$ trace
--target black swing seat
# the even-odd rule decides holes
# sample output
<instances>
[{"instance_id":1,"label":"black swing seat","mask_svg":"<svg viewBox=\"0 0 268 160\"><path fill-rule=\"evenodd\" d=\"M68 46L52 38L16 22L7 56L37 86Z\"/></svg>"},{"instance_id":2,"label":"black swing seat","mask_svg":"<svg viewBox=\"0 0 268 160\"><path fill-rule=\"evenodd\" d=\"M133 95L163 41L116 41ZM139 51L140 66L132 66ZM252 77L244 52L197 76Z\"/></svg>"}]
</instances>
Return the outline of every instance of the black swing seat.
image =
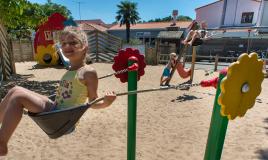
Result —
<instances>
[{"instance_id":1,"label":"black swing seat","mask_svg":"<svg viewBox=\"0 0 268 160\"><path fill-rule=\"evenodd\" d=\"M202 39L198 38L193 42L192 46L199 46L203 44L204 42Z\"/></svg>"},{"instance_id":2,"label":"black swing seat","mask_svg":"<svg viewBox=\"0 0 268 160\"><path fill-rule=\"evenodd\" d=\"M29 117L31 117L35 122L51 139L55 139L58 138L67 133L74 130L75 126L75 125L84 113L90 106L87 104L83 105L68 108L59 110L53 110L55 111L36 113L28 112Z\"/></svg>"},{"instance_id":3,"label":"black swing seat","mask_svg":"<svg viewBox=\"0 0 268 160\"><path fill-rule=\"evenodd\" d=\"M196 38L192 45L193 46L199 46L203 44L204 42L205 41L199 38ZM189 39L188 43L190 41Z\"/></svg>"}]
</instances>

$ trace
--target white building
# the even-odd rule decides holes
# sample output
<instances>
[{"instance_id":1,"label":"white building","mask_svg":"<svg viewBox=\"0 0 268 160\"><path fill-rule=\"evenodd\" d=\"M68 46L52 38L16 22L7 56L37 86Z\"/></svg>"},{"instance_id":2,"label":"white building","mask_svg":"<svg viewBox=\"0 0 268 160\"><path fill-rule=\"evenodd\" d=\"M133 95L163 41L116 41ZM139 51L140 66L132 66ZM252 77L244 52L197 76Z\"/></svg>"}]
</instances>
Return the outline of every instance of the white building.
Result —
<instances>
[{"instance_id":1,"label":"white building","mask_svg":"<svg viewBox=\"0 0 268 160\"><path fill-rule=\"evenodd\" d=\"M203 55L211 54L215 54L219 52L223 56L229 56L228 54L232 52L236 55L240 55L241 53L250 52L254 51L260 53L265 53L268 58L268 17L268 0L219 0L201 7L195 9L196 13L196 21L200 23L202 21L206 21L208 25L208 29L214 34L212 40L209 40L199 48L198 54ZM218 50L217 52L214 50Z\"/></svg>"},{"instance_id":2,"label":"white building","mask_svg":"<svg viewBox=\"0 0 268 160\"><path fill-rule=\"evenodd\" d=\"M197 22L206 21L208 25L208 28L241 28L245 27L247 28L263 26L264 26L265 23L267 27L268 25L268 19L263 17L267 17L268 13L268 0L219 0L217 1L195 9L196 13L196 18Z\"/></svg>"},{"instance_id":3,"label":"white building","mask_svg":"<svg viewBox=\"0 0 268 160\"><path fill-rule=\"evenodd\" d=\"M268 17L267 19L268 13L268 0L262 0L259 11L260 11L256 27L261 28L265 29L263 30L268 30Z\"/></svg>"}]
</instances>

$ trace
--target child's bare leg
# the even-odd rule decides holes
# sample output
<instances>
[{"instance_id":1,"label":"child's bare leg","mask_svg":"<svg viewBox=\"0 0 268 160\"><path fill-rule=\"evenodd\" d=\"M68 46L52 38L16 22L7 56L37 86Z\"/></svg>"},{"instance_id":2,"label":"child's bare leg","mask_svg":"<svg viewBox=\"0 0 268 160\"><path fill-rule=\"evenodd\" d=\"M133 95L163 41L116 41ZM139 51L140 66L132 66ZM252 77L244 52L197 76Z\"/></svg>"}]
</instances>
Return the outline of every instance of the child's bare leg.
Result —
<instances>
[{"instance_id":1,"label":"child's bare leg","mask_svg":"<svg viewBox=\"0 0 268 160\"><path fill-rule=\"evenodd\" d=\"M5 111L5 109L9 100L11 95L13 94L16 89L16 87L13 87L13 88L9 90L5 97L4 97L0 103L0 123L2 123L3 118Z\"/></svg>"},{"instance_id":2,"label":"child's bare leg","mask_svg":"<svg viewBox=\"0 0 268 160\"><path fill-rule=\"evenodd\" d=\"M170 79L169 77L164 77L161 82L161 84L162 84Z\"/></svg>"},{"instance_id":3,"label":"child's bare leg","mask_svg":"<svg viewBox=\"0 0 268 160\"><path fill-rule=\"evenodd\" d=\"M3 118L7 104L10 98L15 91L19 91L24 90L26 92L30 92L36 96L40 97L41 98L48 98L44 96L37 93L31 91L22 87L16 86L14 87L8 91L7 95L6 95L0 103L0 123L2 123L3 119Z\"/></svg>"},{"instance_id":4,"label":"child's bare leg","mask_svg":"<svg viewBox=\"0 0 268 160\"><path fill-rule=\"evenodd\" d=\"M199 33L198 32L194 32L194 33L190 42L187 43L190 45L192 45L194 41L195 41L198 36L199 38Z\"/></svg>"},{"instance_id":5,"label":"child's bare leg","mask_svg":"<svg viewBox=\"0 0 268 160\"><path fill-rule=\"evenodd\" d=\"M8 100L7 104L3 118L2 125L0 131L0 156L6 155L8 150L7 149L7 144L10 138L21 119L23 111L23 108L25 108L32 112L36 112L34 113L45 111L47 106L46 105L49 99L43 96L37 96L37 94L31 91L25 89L19 88L13 92L11 97L9 97L9 102Z\"/></svg>"},{"instance_id":6,"label":"child's bare leg","mask_svg":"<svg viewBox=\"0 0 268 160\"><path fill-rule=\"evenodd\" d=\"M187 44L187 42L191 39L195 32L196 31L191 30L187 35L188 36L184 39L183 44Z\"/></svg>"},{"instance_id":7,"label":"child's bare leg","mask_svg":"<svg viewBox=\"0 0 268 160\"><path fill-rule=\"evenodd\" d=\"M162 85L163 81L162 83L163 79L163 74L160 79L160 85Z\"/></svg>"}]
</instances>

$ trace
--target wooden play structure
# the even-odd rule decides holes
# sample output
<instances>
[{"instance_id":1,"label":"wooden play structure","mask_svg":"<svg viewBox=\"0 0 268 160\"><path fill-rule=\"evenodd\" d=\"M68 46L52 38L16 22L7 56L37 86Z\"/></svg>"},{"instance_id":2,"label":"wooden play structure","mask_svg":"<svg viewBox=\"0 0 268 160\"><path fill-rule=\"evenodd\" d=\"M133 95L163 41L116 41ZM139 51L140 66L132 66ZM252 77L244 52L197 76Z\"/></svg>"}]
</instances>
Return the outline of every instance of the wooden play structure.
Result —
<instances>
[{"instance_id":1,"label":"wooden play structure","mask_svg":"<svg viewBox=\"0 0 268 160\"><path fill-rule=\"evenodd\" d=\"M168 26L167 31L163 31L159 32L159 33L156 40L156 47L155 45L156 50L157 60L157 64L162 63L167 63L169 60L169 53L173 53L171 52L177 53L179 52L179 48L183 47L182 46L180 42L183 34L183 31L180 31L178 27L169 27Z\"/></svg>"},{"instance_id":2,"label":"wooden play structure","mask_svg":"<svg viewBox=\"0 0 268 160\"><path fill-rule=\"evenodd\" d=\"M49 66L52 65L57 65L61 54L57 54L58 50L55 45L56 43L55 39L57 39L57 31L63 30L65 26L76 26L75 22L70 19L68 19L59 13L53 13L48 19L47 21L39 26L34 39L34 47L35 55L34 57L38 64L43 65Z\"/></svg>"},{"instance_id":3,"label":"wooden play structure","mask_svg":"<svg viewBox=\"0 0 268 160\"><path fill-rule=\"evenodd\" d=\"M60 58L62 54L57 54L58 50L55 46L55 41L58 37L58 31L63 30L65 26L78 26L75 22L65 17L58 13L55 13L50 16L46 22L40 25L36 33L34 41L35 60L41 65L45 65L47 66L54 65L58 64L59 59L65 62L64 58ZM113 57L117 54L118 50L122 48L122 40L114 36L107 33L101 31L96 28L91 31L85 31L88 37L89 47L89 55L91 60L99 62L109 62L113 61ZM79 27L83 28L82 26Z\"/></svg>"},{"instance_id":4,"label":"wooden play structure","mask_svg":"<svg viewBox=\"0 0 268 160\"><path fill-rule=\"evenodd\" d=\"M186 45L182 47L177 58L175 65L172 69L170 74L170 78L166 81L165 85L169 85L170 82L174 74L174 73L176 69L181 78L185 79L189 77L190 77L189 81L186 82L188 83L192 83L194 74L195 63L196 57L196 46L193 46L191 47L192 51L192 59L191 68L189 69L185 69L181 61L182 57L184 57L187 50L189 46L190 45Z\"/></svg>"},{"instance_id":5,"label":"wooden play structure","mask_svg":"<svg viewBox=\"0 0 268 160\"><path fill-rule=\"evenodd\" d=\"M87 33L89 45L89 53L91 60L98 62L112 62L114 57L122 47L122 41L121 39L117 37L112 35L105 32L100 31L96 29Z\"/></svg>"},{"instance_id":6,"label":"wooden play structure","mask_svg":"<svg viewBox=\"0 0 268 160\"><path fill-rule=\"evenodd\" d=\"M12 73L13 75L16 71L15 70L15 64L13 59L13 55L11 41L8 37L7 33L3 25L2 26L0 21L0 84L2 80L8 80L10 77Z\"/></svg>"}]
</instances>

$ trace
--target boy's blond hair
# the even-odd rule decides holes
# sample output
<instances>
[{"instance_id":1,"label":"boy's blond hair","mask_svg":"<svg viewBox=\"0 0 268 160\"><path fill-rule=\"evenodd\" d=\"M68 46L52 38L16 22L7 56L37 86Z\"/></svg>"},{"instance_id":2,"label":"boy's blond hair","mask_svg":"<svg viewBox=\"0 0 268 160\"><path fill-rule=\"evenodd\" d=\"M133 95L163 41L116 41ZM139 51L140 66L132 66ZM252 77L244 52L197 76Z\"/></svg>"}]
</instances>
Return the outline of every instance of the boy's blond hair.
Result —
<instances>
[{"instance_id":1,"label":"boy's blond hair","mask_svg":"<svg viewBox=\"0 0 268 160\"><path fill-rule=\"evenodd\" d=\"M169 54L170 58L173 56L176 57L176 53L173 52Z\"/></svg>"}]
</instances>

